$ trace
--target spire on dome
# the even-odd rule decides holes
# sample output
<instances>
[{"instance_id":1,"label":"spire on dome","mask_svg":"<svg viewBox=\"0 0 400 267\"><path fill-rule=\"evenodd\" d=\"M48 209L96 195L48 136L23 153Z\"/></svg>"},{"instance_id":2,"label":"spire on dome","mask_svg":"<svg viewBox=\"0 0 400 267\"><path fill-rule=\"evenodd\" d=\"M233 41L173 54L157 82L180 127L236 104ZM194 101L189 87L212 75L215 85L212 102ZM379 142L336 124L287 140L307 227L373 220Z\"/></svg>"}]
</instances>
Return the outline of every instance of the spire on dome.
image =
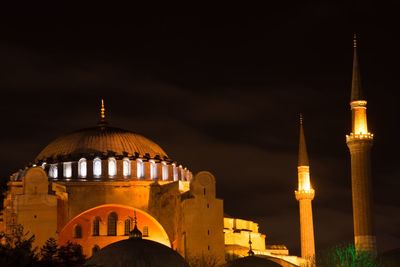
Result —
<instances>
[{"instance_id":1,"label":"spire on dome","mask_svg":"<svg viewBox=\"0 0 400 267\"><path fill-rule=\"evenodd\" d=\"M105 112L104 101L102 97L101 102L100 117L101 121L105 121Z\"/></svg>"},{"instance_id":2,"label":"spire on dome","mask_svg":"<svg viewBox=\"0 0 400 267\"><path fill-rule=\"evenodd\" d=\"M131 232L130 230L130 238L133 239L142 239L142 233L137 227L137 223L136 210L134 210L134 219L133 217L134 228Z\"/></svg>"},{"instance_id":3,"label":"spire on dome","mask_svg":"<svg viewBox=\"0 0 400 267\"><path fill-rule=\"evenodd\" d=\"M254 256L255 254L252 250L252 245L251 236L251 232L249 232L249 240L248 244L249 242L249 247L248 256Z\"/></svg>"},{"instance_id":4,"label":"spire on dome","mask_svg":"<svg viewBox=\"0 0 400 267\"><path fill-rule=\"evenodd\" d=\"M361 82L359 66L358 62L357 47L357 38L356 34L354 34L353 41L353 46L354 50L353 55L353 65L352 82L351 97L351 101L364 100L363 97L361 86Z\"/></svg>"},{"instance_id":5,"label":"spire on dome","mask_svg":"<svg viewBox=\"0 0 400 267\"><path fill-rule=\"evenodd\" d=\"M307 150L304 132L303 125L303 117L301 113L300 115L300 128L299 145L298 162L298 166L309 166L309 163Z\"/></svg>"}]
</instances>

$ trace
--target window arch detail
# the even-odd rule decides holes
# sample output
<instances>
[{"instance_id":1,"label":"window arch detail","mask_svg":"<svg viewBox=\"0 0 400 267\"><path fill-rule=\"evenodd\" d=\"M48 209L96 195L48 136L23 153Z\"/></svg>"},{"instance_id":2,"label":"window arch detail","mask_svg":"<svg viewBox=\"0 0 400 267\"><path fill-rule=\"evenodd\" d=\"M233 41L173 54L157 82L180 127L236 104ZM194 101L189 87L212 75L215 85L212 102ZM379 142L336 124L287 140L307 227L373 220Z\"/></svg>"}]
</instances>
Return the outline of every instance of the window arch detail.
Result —
<instances>
[{"instance_id":1,"label":"window arch detail","mask_svg":"<svg viewBox=\"0 0 400 267\"><path fill-rule=\"evenodd\" d=\"M93 224L92 235L95 236L99 236L100 234L100 219L101 218L97 217L93 220Z\"/></svg>"},{"instance_id":2,"label":"window arch detail","mask_svg":"<svg viewBox=\"0 0 400 267\"><path fill-rule=\"evenodd\" d=\"M85 158L81 158L78 162L78 176L81 178L86 178L87 174L87 162Z\"/></svg>"},{"instance_id":3,"label":"window arch detail","mask_svg":"<svg viewBox=\"0 0 400 267\"><path fill-rule=\"evenodd\" d=\"M143 160L138 158L137 160L136 158L137 166L137 178L140 179L144 178L144 165Z\"/></svg>"},{"instance_id":4,"label":"window arch detail","mask_svg":"<svg viewBox=\"0 0 400 267\"><path fill-rule=\"evenodd\" d=\"M123 161L123 176L126 177L130 176L131 174L131 163L129 159L130 158L124 158Z\"/></svg>"},{"instance_id":5,"label":"window arch detail","mask_svg":"<svg viewBox=\"0 0 400 267\"><path fill-rule=\"evenodd\" d=\"M116 213L114 212L113 212L109 214L108 218L107 231L107 235L110 236L116 236L117 234L117 225L118 217Z\"/></svg>"},{"instance_id":6,"label":"window arch detail","mask_svg":"<svg viewBox=\"0 0 400 267\"><path fill-rule=\"evenodd\" d=\"M130 220L129 218L125 220L124 225L124 235L128 236L130 235L131 227L131 218Z\"/></svg>"},{"instance_id":7,"label":"window arch detail","mask_svg":"<svg viewBox=\"0 0 400 267\"><path fill-rule=\"evenodd\" d=\"M112 177L116 176L117 172L117 162L115 158L114 157L110 157L108 160L108 174L111 178Z\"/></svg>"},{"instance_id":8,"label":"window arch detail","mask_svg":"<svg viewBox=\"0 0 400 267\"><path fill-rule=\"evenodd\" d=\"M77 224L74 228L74 238L80 239L81 237L82 239L82 229L81 225Z\"/></svg>"},{"instance_id":9,"label":"window arch detail","mask_svg":"<svg viewBox=\"0 0 400 267\"><path fill-rule=\"evenodd\" d=\"M96 178L97 177L101 176L102 172L102 168L101 163L102 163L100 158L96 157L93 161L93 174Z\"/></svg>"}]
</instances>

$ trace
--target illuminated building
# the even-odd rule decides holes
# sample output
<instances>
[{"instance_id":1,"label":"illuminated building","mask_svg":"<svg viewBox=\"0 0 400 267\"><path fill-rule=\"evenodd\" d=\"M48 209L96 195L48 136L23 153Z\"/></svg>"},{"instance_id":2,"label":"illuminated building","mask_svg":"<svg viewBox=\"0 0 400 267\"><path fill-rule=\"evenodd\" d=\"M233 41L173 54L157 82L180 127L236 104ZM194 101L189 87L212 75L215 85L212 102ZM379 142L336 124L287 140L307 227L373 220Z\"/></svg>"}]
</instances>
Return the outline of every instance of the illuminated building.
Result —
<instances>
[{"instance_id":1,"label":"illuminated building","mask_svg":"<svg viewBox=\"0 0 400 267\"><path fill-rule=\"evenodd\" d=\"M351 159L352 198L353 202L354 239L356 249L360 251L367 251L376 254L376 238L374 233L373 218L372 176L371 173L371 150L373 143L373 134L368 131L367 120L367 102L362 94L359 68L358 63L356 38L354 42L353 70L351 96L350 105L352 113L352 131L350 135L346 135L346 139L347 145L350 151Z\"/></svg>"},{"instance_id":2,"label":"illuminated building","mask_svg":"<svg viewBox=\"0 0 400 267\"><path fill-rule=\"evenodd\" d=\"M303 126L303 121L301 116L300 118L300 131L299 140L298 171L298 189L295 193L295 197L299 202L300 226L301 255L301 257L305 259L312 260L315 255L314 232L313 225L312 202L315 196L315 192L311 185L310 178L310 170L305 138Z\"/></svg>"},{"instance_id":3,"label":"illuminated building","mask_svg":"<svg viewBox=\"0 0 400 267\"><path fill-rule=\"evenodd\" d=\"M162 148L147 138L129 131L109 126L105 119L105 110L102 104L100 120L95 127L80 130L58 138L45 147L35 159L34 165L11 176L6 193L0 229L10 233L17 224L23 225L24 229L35 235L35 246L42 246L48 238L55 237L60 245L71 241L82 245L85 255L90 256L98 250L112 243L127 239L133 227L132 213L136 210L139 230L143 233L143 238L163 244L175 250L188 261L204 256L210 257L221 263L225 261L223 226L223 201L216 198L216 180L210 172L200 172L193 176L189 170L171 159Z\"/></svg>"}]
</instances>

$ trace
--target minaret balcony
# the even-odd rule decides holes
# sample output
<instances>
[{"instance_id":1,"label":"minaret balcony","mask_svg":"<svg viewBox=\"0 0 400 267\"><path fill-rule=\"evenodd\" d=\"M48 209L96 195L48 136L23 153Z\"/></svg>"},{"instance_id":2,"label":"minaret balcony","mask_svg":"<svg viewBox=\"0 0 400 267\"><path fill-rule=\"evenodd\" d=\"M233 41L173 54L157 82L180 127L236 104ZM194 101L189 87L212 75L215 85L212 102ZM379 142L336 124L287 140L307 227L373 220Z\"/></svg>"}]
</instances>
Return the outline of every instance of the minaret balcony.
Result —
<instances>
[{"instance_id":1,"label":"minaret balcony","mask_svg":"<svg viewBox=\"0 0 400 267\"><path fill-rule=\"evenodd\" d=\"M296 189L295 194L296 198L299 202L299 200L307 199L311 199L310 200L314 199L315 193L314 189L311 189L307 190L301 190L297 191Z\"/></svg>"},{"instance_id":2,"label":"minaret balcony","mask_svg":"<svg viewBox=\"0 0 400 267\"><path fill-rule=\"evenodd\" d=\"M368 132L369 133L361 133L357 134L353 133L350 133L350 135L346 135L346 142L349 142L357 140L373 140L373 134Z\"/></svg>"}]
</instances>

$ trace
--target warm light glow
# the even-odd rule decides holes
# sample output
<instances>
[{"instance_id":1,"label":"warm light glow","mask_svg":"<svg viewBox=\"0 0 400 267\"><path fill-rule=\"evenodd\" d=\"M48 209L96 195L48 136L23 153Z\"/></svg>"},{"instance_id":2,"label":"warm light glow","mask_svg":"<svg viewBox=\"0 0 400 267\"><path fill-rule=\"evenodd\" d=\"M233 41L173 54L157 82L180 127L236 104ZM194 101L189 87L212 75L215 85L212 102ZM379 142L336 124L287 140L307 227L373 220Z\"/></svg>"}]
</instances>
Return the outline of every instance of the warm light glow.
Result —
<instances>
[{"instance_id":1,"label":"warm light glow","mask_svg":"<svg viewBox=\"0 0 400 267\"><path fill-rule=\"evenodd\" d=\"M131 164L129 158L124 158L123 161L123 176L130 176L131 174Z\"/></svg>"},{"instance_id":2,"label":"warm light glow","mask_svg":"<svg viewBox=\"0 0 400 267\"><path fill-rule=\"evenodd\" d=\"M57 164L52 164L51 166L50 164L49 175L52 178L57 178L58 176L58 169Z\"/></svg>"},{"instance_id":3,"label":"warm light glow","mask_svg":"<svg viewBox=\"0 0 400 267\"><path fill-rule=\"evenodd\" d=\"M312 188L310 181L310 177L309 166L299 166L298 169L298 190L301 191L310 191Z\"/></svg>"},{"instance_id":4,"label":"warm light glow","mask_svg":"<svg viewBox=\"0 0 400 267\"><path fill-rule=\"evenodd\" d=\"M138 158L137 160L136 158L137 166L137 178L139 178L139 179L144 177L144 165L143 160Z\"/></svg>"},{"instance_id":5,"label":"warm light glow","mask_svg":"<svg viewBox=\"0 0 400 267\"><path fill-rule=\"evenodd\" d=\"M64 162L63 165L63 174L65 178L71 178L72 174L72 166L71 162Z\"/></svg>"},{"instance_id":6,"label":"warm light glow","mask_svg":"<svg viewBox=\"0 0 400 267\"><path fill-rule=\"evenodd\" d=\"M168 170L168 166L166 162L164 160L162 163L162 180L168 180L169 176Z\"/></svg>"},{"instance_id":7,"label":"warm light glow","mask_svg":"<svg viewBox=\"0 0 400 267\"><path fill-rule=\"evenodd\" d=\"M99 177L97 176L101 176L102 172L101 163L101 159L99 158L95 158L93 161L93 175Z\"/></svg>"},{"instance_id":8,"label":"warm light glow","mask_svg":"<svg viewBox=\"0 0 400 267\"><path fill-rule=\"evenodd\" d=\"M108 175L111 176L111 177L116 175L117 173L116 159L114 157L110 157L108 160Z\"/></svg>"},{"instance_id":9,"label":"warm light glow","mask_svg":"<svg viewBox=\"0 0 400 267\"><path fill-rule=\"evenodd\" d=\"M364 107L357 107L353 109L353 133L358 134L366 134L368 133L367 120L366 108Z\"/></svg>"},{"instance_id":10,"label":"warm light glow","mask_svg":"<svg viewBox=\"0 0 400 267\"><path fill-rule=\"evenodd\" d=\"M157 166L154 160L149 160L150 166L150 178L152 179L156 179L157 177Z\"/></svg>"},{"instance_id":11,"label":"warm light glow","mask_svg":"<svg viewBox=\"0 0 400 267\"><path fill-rule=\"evenodd\" d=\"M81 158L78 163L78 176L82 178L85 178L87 175L87 162L85 158Z\"/></svg>"},{"instance_id":12,"label":"warm light glow","mask_svg":"<svg viewBox=\"0 0 400 267\"><path fill-rule=\"evenodd\" d=\"M173 180L176 181L178 180L178 171L175 163L172 163L173 176Z\"/></svg>"}]
</instances>

